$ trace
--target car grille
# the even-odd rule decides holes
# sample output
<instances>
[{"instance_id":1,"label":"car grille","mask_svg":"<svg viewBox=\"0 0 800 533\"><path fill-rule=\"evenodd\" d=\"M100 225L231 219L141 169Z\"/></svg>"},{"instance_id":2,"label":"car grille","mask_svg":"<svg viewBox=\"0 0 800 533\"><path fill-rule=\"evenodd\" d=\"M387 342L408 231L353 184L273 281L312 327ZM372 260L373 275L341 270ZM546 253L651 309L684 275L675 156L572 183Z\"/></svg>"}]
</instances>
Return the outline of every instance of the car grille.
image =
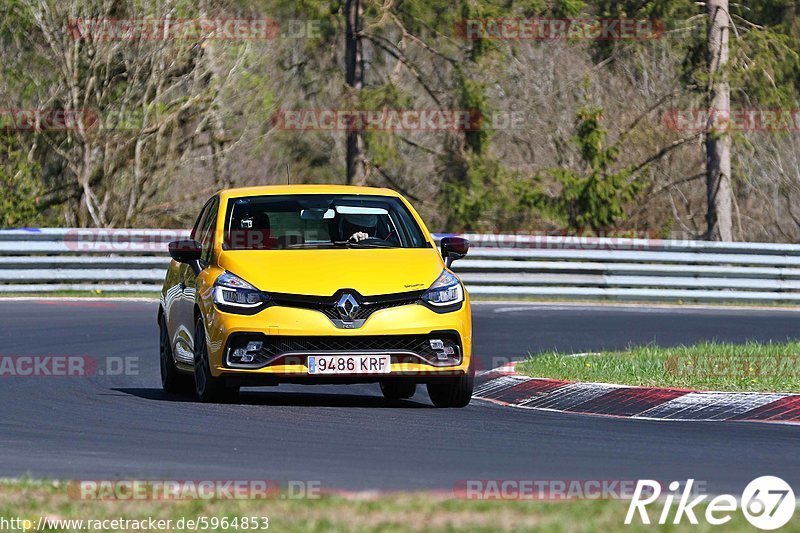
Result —
<instances>
[{"instance_id":1,"label":"car grille","mask_svg":"<svg viewBox=\"0 0 800 533\"><path fill-rule=\"evenodd\" d=\"M257 368L274 364L288 364L287 358L291 355L293 364L305 364L306 355L321 354L387 353L392 354L392 362L402 362L427 363L438 366L450 366L460 364L462 351L458 334L452 330L421 335L349 336L280 336L257 334L237 334L229 340L226 352L226 365L234 367L242 367L238 364L230 364L232 350L246 346L249 342L258 341L262 343L261 347L254 355L252 363L246 366L252 368ZM445 345L454 348L454 355L444 360L439 358L440 352L431 348L430 339L441 339Z\"/></svg>"},{"instance_id":2,"label":"car grille","mask_svg":"<svg viewBox=\"0 0 800 533\"><path fill-rule=\"evenodd\" d=\"M416 291L383 295L369 296L362 296L354 290L339 290L333 296L325 297L275 293L270 293L272 304L280 306L315 310L320 312L330 319L335 320L341 318L336 308L338 302L342 294L347 293L352 294L360 306L353 320L365 320L375 312L384 309L417 303L425 291Z\"/></svg>"}]
</instances>

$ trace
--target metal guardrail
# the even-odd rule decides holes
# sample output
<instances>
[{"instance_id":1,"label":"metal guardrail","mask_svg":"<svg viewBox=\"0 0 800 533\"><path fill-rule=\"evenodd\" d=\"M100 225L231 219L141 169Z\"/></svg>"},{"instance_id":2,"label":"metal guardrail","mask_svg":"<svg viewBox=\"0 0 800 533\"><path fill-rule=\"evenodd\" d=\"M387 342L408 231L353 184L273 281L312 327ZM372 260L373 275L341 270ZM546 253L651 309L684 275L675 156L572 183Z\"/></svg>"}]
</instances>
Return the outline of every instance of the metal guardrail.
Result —
<instances>
[{"instance_id":1,"label":"metal guardrail","mask_svg":"<svg viewBox=\"0 0 800 533\"><path fill-rule=\"evenodd\" d=\"M765 243L724 243L699 241L466 234L472 244L469 257L453 264L471 294L507 298L521 297L565 299L589 298L618 300L800 302L800 245ZM159 291L167 263L166 247L168 242L187 236L187 232L177 230L19 229L0 231L0 293L29 293L63 291Z\"/></svg>"}]
</instances>

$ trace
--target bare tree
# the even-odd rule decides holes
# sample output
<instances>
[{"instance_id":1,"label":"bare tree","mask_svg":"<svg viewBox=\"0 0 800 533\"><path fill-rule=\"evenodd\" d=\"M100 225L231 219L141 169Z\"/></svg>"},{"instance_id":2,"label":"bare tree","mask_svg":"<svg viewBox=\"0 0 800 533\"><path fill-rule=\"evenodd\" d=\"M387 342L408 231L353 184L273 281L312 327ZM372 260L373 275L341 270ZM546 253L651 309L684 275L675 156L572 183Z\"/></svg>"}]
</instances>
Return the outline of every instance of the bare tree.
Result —
<instances>
[{"instance_id":1,"label":"bare tree","mask_svg":"<svg viewBox=\"0 0 800 533\"><path fill-rule=\"evenodd\" d=\"M710 78L709 93L709 115L706 135L707 223L707 239L719 241L732 241L731 149L731 137L728 131L715 129L713 123L716 117L730 117L730 88L726 71L729 57L729 43L730 21L728 0L707 0L706 5L709 18L707 63Z\"/></svg>"},{"instance_id":2,"label":"bare tree","mask_svg":"<svg viewBox=\"0 0 800 533\"><path fill-rule=\"evenodd\" d=\"M132 225L145 216L146 208L163 192L188 158L207 159L217 186L228 186L230 182L227 160L227 146L236 139L225 128L219 109L219 95L235 78L243 48L234 48L238 52L223 67L213 45L201 36L189 39L137 39L115 38L78 27L74 21L89 20L109 21L121 6L109 0L80 1L76 0L52 1L22 0L38 32L31 37L31 47L54 66L53 80L46 88L46 102L80 114L89 113L98 119L95 123L78 121L77 128L61 136L44 133L42 139L57 157L65 170L66 186L51 193L53 204L66 203L69 224L101 226ZM152 18L152 13L134 3L124 6L132 19ZM168 26L178 8L170 1L160 4L160 16Z\"/></svg>"},{"instance_id":3,"label":"bare tree","mask_svg":"<svg viewBox=\"0 0 800 533\"><path fill-rule=\"evenodd\" d=\"M345 6L346 31L345 38L345 58L346 84L353 89L356 94L363 88L364 80L364 63L362 38L360 34L360 27L363 14L363 6L360 0L347 0ZM348 184L354 184L363 185L366 179L366 174L364 150L364 140L361 131L355 128L348 129L346 144L346 172Z\"/></svg>"}]
</instances>

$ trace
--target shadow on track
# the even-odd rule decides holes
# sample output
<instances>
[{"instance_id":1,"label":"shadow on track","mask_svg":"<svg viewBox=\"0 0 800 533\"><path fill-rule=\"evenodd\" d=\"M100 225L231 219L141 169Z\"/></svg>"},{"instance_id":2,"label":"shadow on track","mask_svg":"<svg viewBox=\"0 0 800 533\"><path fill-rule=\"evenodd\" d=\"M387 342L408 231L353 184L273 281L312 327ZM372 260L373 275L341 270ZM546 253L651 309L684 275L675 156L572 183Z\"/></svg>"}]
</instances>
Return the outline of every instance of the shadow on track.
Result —
<instances>
[{"instance_id":1,"label":"shadow on track","mask_svg":"<svg viewBox=\"0 0 800 533\"><path fill-rule=\"evenodd\" d=\"M223 403L229 405L248 405L316 407L405 408L435 408L431 405L411 400L401 400L391 401L379 396L371 396L347 394L331 394L288 392L262 392L242 391L236 400ZM169 394L158 388L115 388L111 390L148 400L187 403L200 403L194 394Z\"/></svg>"}]
</instances>

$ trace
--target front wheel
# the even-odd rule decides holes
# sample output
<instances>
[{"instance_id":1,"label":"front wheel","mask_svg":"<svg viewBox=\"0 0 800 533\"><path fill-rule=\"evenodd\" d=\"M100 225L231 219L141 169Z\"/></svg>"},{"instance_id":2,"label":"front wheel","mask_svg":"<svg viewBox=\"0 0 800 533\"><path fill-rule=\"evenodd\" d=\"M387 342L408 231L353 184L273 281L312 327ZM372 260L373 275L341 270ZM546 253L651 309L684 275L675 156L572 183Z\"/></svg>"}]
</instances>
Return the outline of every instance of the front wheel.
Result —
<instances>
[{"instance_id":1,"label":"front wheel","mask_svg":"<svg viewBox=\"0 0 800 533\"><path fill-rule=\"evenodd\" d=\"M223 379L215 377L211 374L205 332L201 316L199 317L195 325L194 340L194 374L195 388L198 398L203 402L225 402L235 400L239 392L239 387L227 387Z\"/></svg>"},{"instance_id":2,"label":"front wheel","mask_svg":"<svg viewBox=\"0 0 800 533\"><path fill-rule=\"evenodd\" d=\"M192 391L192 383L191 376L180 373L176 368L168 332L163 316L159 321L159 325L160 333L159 337L160 343L160 370L162 386L163 390L168 393L183 393Z\"/></svg>"},{"instance_id":3,"label":"front wheel","mask_svg":"<svg viewBox=\"0 0 800 533\"><path fill-rule=\"evenodd\" d=\"M444 408L451 407L464 407L470 403L472 397L474 386L474 368L470 365L468 372L460 377L451 379L444 382L434 383L427 384L427 389L431 400L436 407Z\"/></svg>"}]
</instances>

